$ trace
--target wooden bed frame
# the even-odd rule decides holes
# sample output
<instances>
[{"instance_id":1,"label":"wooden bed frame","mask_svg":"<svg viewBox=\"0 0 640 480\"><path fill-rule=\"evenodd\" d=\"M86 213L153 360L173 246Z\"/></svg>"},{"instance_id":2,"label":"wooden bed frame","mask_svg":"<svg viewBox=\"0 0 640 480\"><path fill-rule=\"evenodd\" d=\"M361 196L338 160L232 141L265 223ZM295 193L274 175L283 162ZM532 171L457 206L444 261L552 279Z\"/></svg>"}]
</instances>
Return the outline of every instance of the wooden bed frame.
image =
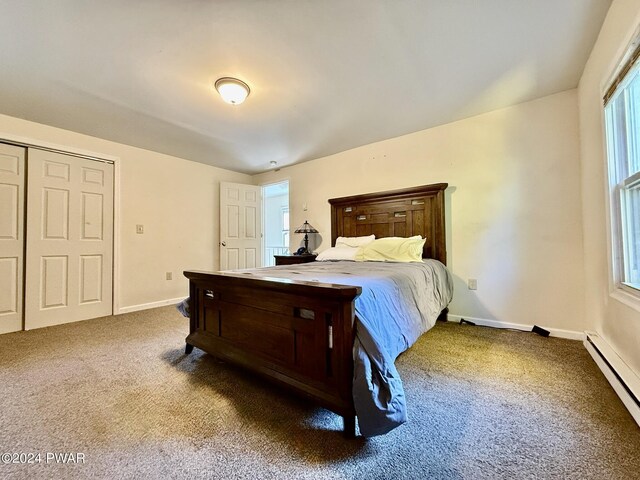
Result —
<instances>
[{"instance_id":1,"label":"wooden bed frame","mask_svg":"<svg viewBox=\"0 0 640 480\"><path fill-rule=\"evenodd\" d=\"M195 346L217 357L252 370L296 392L310 397L320 405L343 416L345 436L355 436L355 413L352 392L355 299L362 292L360 287L270 278L256 278L241 273L185 271L184 275L190 280L190 333L186 339L186 353L190 354ZM374 233L376 237L421 235L426 239L423 257L437 259L446 265L444 192L448 184L442 183L399 190L331 199L332 246L338 236L360 236ZM446 318L446 308L438 319Z\"/></svg>"}]
</instances>

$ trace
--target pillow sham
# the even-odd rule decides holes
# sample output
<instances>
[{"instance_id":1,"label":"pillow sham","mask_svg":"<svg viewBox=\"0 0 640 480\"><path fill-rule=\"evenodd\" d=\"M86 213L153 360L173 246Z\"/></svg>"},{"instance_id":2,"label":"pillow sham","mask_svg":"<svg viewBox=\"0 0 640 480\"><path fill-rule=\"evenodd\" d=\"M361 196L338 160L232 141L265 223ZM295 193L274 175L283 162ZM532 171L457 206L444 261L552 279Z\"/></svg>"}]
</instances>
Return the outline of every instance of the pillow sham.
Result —
<instances>
[{"instance_id":1,"label":"pillow sham","mask_svg":"<svg viewBox=\"0 0 640 480\"><path fill-rule=\"evenodd\" d=\"M320 252L316 258L316 261L326 261L345 260L354 261L358 249L353 247L343 246L339 246L337 247L332 247Z\"/></svg>"},{"instance_id":2,"label":"pillow sham","mask_svg":"<svg viewBox=\"0 0 640 480\"><path fill-rule=\"evenodd\" d=\"M352 237L338 237L335 243L335 247L350 247L355 248L363 246L368 244L375 240L375 235L373 234L368 236Z\"/></svg>"},{"instance_id":3,"label":"pillow sham","mask_svg":"<svg viewBox=\"0 0 640 480\"><path fill-rule=\"evenodd\" d=\"M426 240L419 236L407 237L409 238L395 237L388 237L377 239L366 245L359 248L354 259L357 261L383 261L406 262L422 262L423 247Z\"/></svg>"}]
</instances>

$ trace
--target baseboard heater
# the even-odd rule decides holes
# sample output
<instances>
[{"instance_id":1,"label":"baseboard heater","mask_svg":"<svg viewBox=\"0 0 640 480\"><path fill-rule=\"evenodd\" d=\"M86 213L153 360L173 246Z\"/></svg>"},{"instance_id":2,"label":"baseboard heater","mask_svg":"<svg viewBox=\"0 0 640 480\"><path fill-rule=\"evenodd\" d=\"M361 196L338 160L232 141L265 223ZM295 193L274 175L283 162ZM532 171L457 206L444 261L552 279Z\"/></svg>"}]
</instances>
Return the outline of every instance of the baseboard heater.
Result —
<instances>
[{"instance_id":1,"label":"baseboard heater","mask_svg":"<svg viewBox=\"0 0 640 480\"><path fill-rule=\"evenodd\" d=\"M597 333L591 332L586 332L586 337L584 341L584 345L619 397L638 425L640 426L640 378L633 371L617 354L609 344L600 337Z\"/></svg>"}]
</instances>

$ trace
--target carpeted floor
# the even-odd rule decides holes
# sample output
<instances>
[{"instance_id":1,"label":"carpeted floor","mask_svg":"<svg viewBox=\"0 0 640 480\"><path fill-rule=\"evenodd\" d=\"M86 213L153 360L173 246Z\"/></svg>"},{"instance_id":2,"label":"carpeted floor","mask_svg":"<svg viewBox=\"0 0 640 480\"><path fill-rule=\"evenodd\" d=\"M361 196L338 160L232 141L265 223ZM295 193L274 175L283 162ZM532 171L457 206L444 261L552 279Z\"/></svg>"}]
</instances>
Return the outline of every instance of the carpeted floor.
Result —
<instances>
[{"instance_id":1,"label":"carpeted floor","mask_svg":"<svg viewBox=\"0 0 640 480\"><path fill-rule=\"evenodd\" d=\"M279 390L257 377L220 362L196 349L190 357L182 354L188 323L171 307L26 332L0 336L0 453L41 453L41 463L28 465L0 464L0 478L291 478L551 479L640 479L640 430L604 378L580 342L540 337L533 334L453 324L439 324L396 361L404 381L409 407L410 421L382 438L346 440L340 435L341 418ZM84 464L46 464L46 453L76 452L84 454Z\"/></svg>"}]
</instances>

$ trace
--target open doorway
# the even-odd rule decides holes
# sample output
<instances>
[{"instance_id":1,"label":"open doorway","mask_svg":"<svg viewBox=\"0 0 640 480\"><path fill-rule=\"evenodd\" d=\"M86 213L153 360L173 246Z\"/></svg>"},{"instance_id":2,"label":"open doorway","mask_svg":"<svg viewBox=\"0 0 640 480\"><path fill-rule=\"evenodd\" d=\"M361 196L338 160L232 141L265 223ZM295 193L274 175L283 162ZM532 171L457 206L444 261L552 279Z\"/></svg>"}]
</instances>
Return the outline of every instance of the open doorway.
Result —
<instances>
[{"instance_id":1,"label":"open doorway","mask_svg":"<svg viewBox=\"0 0 640 480\"><path fill-rule=\"evenodd\" d=\"M289 254L289 241L290 237L289 228L289 181L283 181L278 183L266 185L262 187L264 210L264 219L263 266L271 266L275 265L274 255L284 255Z\"/></svg>"}]
</instances>

